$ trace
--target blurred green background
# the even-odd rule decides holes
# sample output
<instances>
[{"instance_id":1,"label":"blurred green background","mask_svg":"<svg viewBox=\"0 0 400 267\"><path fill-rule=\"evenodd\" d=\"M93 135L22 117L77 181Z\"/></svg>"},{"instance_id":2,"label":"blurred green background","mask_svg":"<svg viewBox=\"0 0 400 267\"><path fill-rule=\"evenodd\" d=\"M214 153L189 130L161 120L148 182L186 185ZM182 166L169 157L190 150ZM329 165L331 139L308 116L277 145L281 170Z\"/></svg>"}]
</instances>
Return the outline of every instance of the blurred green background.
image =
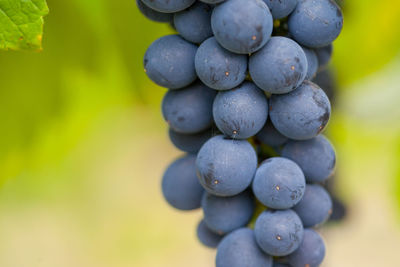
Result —
<instances>
[{"instance_id":1,"label":"blurred green background","mask_svg":"<svg viewBox=\"0 0 400 267\"><path fill-rule=\"evenodd\" d=\"M150 22L140 15L133 0L68 0L48 0L50 15L45 18L44 51L40 53L0 52L0 138L0 267L92 267L213 266L214 251L202 247L196 240L195 228L201 216L201 211L185 213L174 210L163 201L160 189L160 181L164 168L180 153L169 143L166 126L158 109L165 89L156 87L145 76L142 65L143 54L153 40L172 31L168 26ZM333 62L341 89L328 132L337 149L339 178L336 185L340 195L348 203L350 212L345 222L321 229L328 245L325 267L381 266L390 267L400 266L397 253L400 241L400 59L400 2L386 0L378 1L353 0L345 3L345 21L343 33L336 42Z\"/></svg>"}]
</instances>

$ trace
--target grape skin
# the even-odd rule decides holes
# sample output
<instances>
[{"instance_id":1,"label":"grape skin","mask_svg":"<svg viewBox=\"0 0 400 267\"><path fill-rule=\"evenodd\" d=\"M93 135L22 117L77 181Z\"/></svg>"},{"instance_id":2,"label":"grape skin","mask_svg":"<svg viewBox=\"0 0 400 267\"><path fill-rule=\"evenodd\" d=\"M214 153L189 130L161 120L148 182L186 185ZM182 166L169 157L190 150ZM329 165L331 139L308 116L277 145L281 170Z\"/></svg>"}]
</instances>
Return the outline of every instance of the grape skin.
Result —
<instances>
[{"instance_id":1,"label":"grape skin","mask_svg":"<svg viewBox=\"0 0 400 267\"><path fill-rule=\"evenodd\" d=\"M165 95L162 102L162 112L165 120L174 131L181 133L192 134L201 132L209 128L213 124L212 111L212 106L216 93L215 91L205 86L204 84L198 82L179 90L169 90Z\"/></svg>"},{"instance_id":2,"label":"grape skin","mask_svg":"<svg viewBox=\"0 0 400 267\"><path fill-rule=\"evenodd\" d=\"M268 103L266 97L260 89L251 82L245 82L238 87L232 90L219 92L216 97L213 104L213 114L214 120L219 130L227 136L236 139L246 139L254 135L261 130L267 119L268 115Z\"/></svg>"},{"instance_id":3,"label":"grape skin","mask_svg":"<svg viewBox=\"0 0 400 267\"><path fill-rule=\"evenodd\" d=\"M149 7L142 2L142 0L136 0L136 3L139 10L145 17L153 21L158 22L171 22L173 19L173 14L167 13L163 13L155 10Z\"/></svg>"},{"instance_id":4,"label":"grape skin","mask_svg":"<svg viewBox=\"0 0 400 267\"><path fill-rule=\"evenodd\" d=\"M273 124L278 131L290 139L299 140L305 140L313 138L322 132L328 123L331 112L331 108L329 100L323 90L313 83L309 81L304 81L300 86L293 91L287 94L276 95L272 95L270 101L270 117Z\"/></svg>"},{"instance_id":5,"label":"grape skin","mask_svg":"<svg viewBox=\"0 0 400 267\"><path fill-rule=\"evenodd\" d=\"M243 55L235 54L227 50L220 46L213 36L202 43L198 49L195 58L195 68L198 76L201 81L211 88L218 90L229 90L241 84L245 80L246 76L248 63L247 62L247 56Z\"/></svg>"},{"instance_id":6,"label":"grape skin","mask_svg":"<svg viewBox=\"0 0 400 267\"><path fill-rule=\"evenodd\" d=\"M192 5L196 0L142 0L144 4L145 4L149 7L157 11L165 13L172 13L180 11L185 9Z\"/></svg>"},{"instance_id":7,"label":"grape skin","mask_svg":"<svg viewBox=\"0 0 400 267\"><path fill-rule=\"evenodd\" d=\"M325 256L325 245L323 240L321 236L315 231L311 229L305 229L304 234L304 238L302 243L298 249L292 254L288 256L288 260L290 264L290 266L295 267L302 267L306 266L313 267L318 267L322 262Z\"/></svg>"},{"instance_id":8,"label":"grape skin","mask_svg":"<svg viewBox=\"0 0 400 267\"><path fill-rule=\"evenodd\" d=\"M208 193L204 193L201 203L204 215L204 219L205 223L210 230L220 235L225 234L245 226L250 220L253 214L255 205L253 197L250 192L246 191L237 195L229 197L219 197Z\"/></svg>"},{"instance_id":9,"label":"grape skin","mask_svg":"<svg viewBox=\"0 0 400 267\"><path fill-rule=\"evenodd\" d=\"M334 45L330 44L329 45L319 48L314 49L318 59L319 67L318 71L321 71L325 69L329 63L331 59L333 51L333 46Z\"/></svg>"},{"instance_id":10,"label":"grape skin","mask_svg":"<svg viewBox=\"0 0 400 267\"><path fill-rule=\"evenodd\" d=\"M300 0L295 10L291 15L288 22L289 32L296 41L305 46L312 48L317 48L326 46L333 42L339 35L343 26L343 16L341 10L333 0Z\"/></svg>"},{"instance_id":11,"label":"grape skin","mask_svg":"<svg viewBox=\"0 0 400 267\"><path fill-rule=\"evenodd\" d=\"M266 253L273 256L287 256L296 250L300 245L303 239L304 232L302 223L299 217L293 210L288 209L286 210L281 210L273 211L267 210L260 214L256 221L254 231L257 242L261 249Z\"/></svg>"},{"instance_id":12,"label":"grape skin","mask_svg":"<svg viewBox=\"0 0 400 267\"><path fill-rule=\"evenodd\" d=\"M259 201L268 207L274 209L287 209L291 208L301 200L304 194L306 186L305 178L303 173L299 166L294 162L288 159L280 157L274 157L266 160L260 165L256 172L252 185L252 187L254 194Z\"/></svg>"},{"instance_id":13,"label":"grape skin","mask_svg":"<svg viewBox=\"0 0 400 267\"><path fill-rule=\"evenodd\" d=\"M229 139L221 135L217 135L206 142L202 147L198 153L196 163L197 171L200 182L208 192L218 196L233 196L242 192L250 185L254 176L257 166L257 156L255 151L248 141L244 140L235 140Z\"/></svg>"},{"instance_id":14,"label":"grape skin","mask_svg":"<svg viewBox=\"0 0 400 267\"><path fill-rule=\"evenodd\" d=\"M161 37L150 45L144 57L145 72L153 82L168 89L162 101L162 114L169 126L169 137L175 147L187 153L170 164L163 176L161 187L165 200L173 207L180 210L191 210L202 207L204 217L198 224L196 233L200 242L211 248L217 247L216 267L289 267L319 266L325 255L325 245L320 235L309 227L317 227L328 219L332 210L332 200L327 191L319 184L333 175L336 161L335 152L330 142L321 134L329 121L331 110L330 100L320 87L309 81L314 79L320 83L333 76L323 75L332 55L332 43L342 30L343 16L339 7L331 0L136 0L139 10L150 20L170 23L179 34ZM286 37L271 37L274 18L281 28L273 33ZM265 161L257 168L259 157ZM254 230L248 229L254 224ZM279 154L283 157L272 157Z\"/></svg>"},{"instance_id":15,"label":"grape skin","mask_svg":"<svg viewBox=\"0 0 400 267\"><path fill-rule=\"evenodd\" d=\"M273 26L273 19L267 5L261 0L229 0L215 7L211 19L212 29L215 37L221 46L232 52L240 54L247 54L255 52L264 46L268 41L271 35Z\"/></svg>"},{"instance_id":16,"label":"grape skin","mask_svg":"<svg viewBox=\"0 0 400 267\"><path fill-rule=\"evenodd\" d=\"M163 195L167 202L173 207L180 210L191 210L199 208L201 204L201 200L204 190L199 183L196 176L195 163L196 157L193 155L187 155L172 162L165 172L162 179L162 189Z\"/></svg>"},{"instance_id":17,"label":"grape skin","mask_svg":"<svg viewBox=\"0 0 400 267\"><path fill-rule=\"evenodd\" d=\"M177 132L170 128L169 131L169 135L171 143L177 148L185 152L195 154L199 151L201 147L207 140L213 136L214 136L214 131L216 131L212 128L206 130L198 133L190 134L185 134Z\"/></svg>"},{"instance_id":18,"label":"grape skin","mask_svg":"<svg viewBox=\"0 0 400 267\"><path fill-rule=\"evenodd\" d=\"M194 60L197 49L195 45L182 39L179 35L168 35L158 39L151 44L147 50L144 57L144 68L147 75L153 82L163 87L171 89L178 89L189 85L197 79L194 64Z\"/></svg>"},{"instance_id":19,"label":"grape skin","mask_svg":"<svg viewBox=\"0 0 400 267\"><path fill-rule=\"evenodd\" d=\"M275 20L277 19L281 19L291 14L295 8L298 2L298 0L264 0L264 1L270 9L272 15Z\"/></svg>"},{"instance_id":20,"label":"grape skin","mask_svg":"<svg viewBox=\"0 0 400 267\"><path fill-rule=\"evenodd\" d=\"M317 184L310 184L306 186L304 196L301 201L292 209L297 213L301 219L305 228L314 227L320 225L326 221L329 217L332 211L332 202L331 198L326 190L321 186Z\"/></svg>"},{"instance_id":21,"label":"grape skin","mask_svg":"<svg viewBox=\"0 0 400 267\"><path fill-rule=\"evenodd\" d=\"M257 245L255 239L253 230L246 228L241 228L231 233L225 237L219 245L217 249L216 263L216 267L242 267L244 266L249 267L272 267L272 257L262 252Z\"/></svg>"},{"instance_id":22,"label":"grape skin","mask_svg":"<svg viewBox=\"0 0 400 267\"><path fill-rule=\"evenodd\" d=\"M324 135L320 135L312 139L303 141L290 141L282 148L282 156L290 159L297 163L300 166L304 173L308 182L322 182L329 178L334 172L336 161L336 157L334 149L329 140Z\"/></svg>"},{"instance_id":23,"label":"grape skin","mask_svg":"<svg viewBox=\"0 0 400 267\"><path fill-rule=\"evenodd\" d=\"M274 94L285 94L292 91L302 83L306 76L308 67L306 55L301 47L294 41L285 37L272 37L270 41L259 51L252 55L249 60L249 72L255 84L265 91Z\"/></svg>"},{"instance_id":24,"label":"grape skin","mask_svg":"<svg viewBox=\"0 0 400 267\"><path fill-rule=\"evenodd\" d=\"M176 29L182 37L188 41L195 43L201 43L205 40L213 35L211 27L211 22L212 6L199 2L197 2L187 9L183 11L174 14L174 25Z\"/></svg>"},{"instance_id":25,"label":"grape skin","mask_svg":"<svg viewBox=\"0 0 400 267\"><path fill-rule=\"evenodd\" d=\"M216 248L222 239L224 235L220 235L213 232L207 227L204 221L202 219L198 225L196 233L197 233L197 236L200 242L204 245L211 248Z\"/></svg>"}]
</instances>

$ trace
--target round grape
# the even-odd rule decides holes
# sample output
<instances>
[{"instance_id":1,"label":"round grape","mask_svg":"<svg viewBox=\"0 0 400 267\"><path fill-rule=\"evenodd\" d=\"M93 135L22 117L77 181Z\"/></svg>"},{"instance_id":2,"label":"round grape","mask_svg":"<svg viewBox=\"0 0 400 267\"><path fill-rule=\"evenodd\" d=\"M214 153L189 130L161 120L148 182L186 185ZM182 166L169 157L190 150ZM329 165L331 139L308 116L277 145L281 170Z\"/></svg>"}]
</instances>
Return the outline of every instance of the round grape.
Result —
<instances>
[{"instance_id":1,"label":"round grape","mask_svg":"<svg viewBox=\"0 0 400 267\"><path fill-rule=\"evenodd\" d=\"M303 241L299 248L295 252L288 256L288 259L291 267L303 267L305 266L310 267L318 267L322 262L325 256L325 245L323 240L321 236L315 231L311 229L304 229L304 236Z\"/></svg>"},{"instance_id":2,"label":"round grape","mask_svg":"<svg viewBox=\"0 0 400 267\"><path fill-rule=\"evenodd\" d=\"M241 228L231 233L224 238L219 245L217 249L216 263L216 267L244 267L242 266L251 267L272 267L272 257L262 252L257 245L255 239L253 230L246 228Z\"/></svg>"},{"instance_id":3,"label":"round grape","mask_svg":"<svg viewBox=\"0 0 400 267\"><path fill-rule=\"evenodd\" d=\"M285 17L286 17L292 13L296 6L298 2L298 0L264 0L264 1L267 5L269 8L274 19L281 19Z\"/></svg>"},{"instance_id":4,"label":"round grape","mask_svg":"<svg viewBox=\"0 0 400 267\"><path fill-rule=\"evenodd\" d=\"M147 50L144 57L144 68L147 75L152 81L161 86L172 89L176 89L184 87L192 83L197 78L194 64L194 60L197 49L195 45L186 41L177 35L169 35L162 37L153 42Z\"/></svg>"},{"instance_id":5,"label":"round grape","mask_svg":"<svg viewBox=\"0 0 400 267\"><path fill-rule=\"evenodd\" d=\"M257 167L257 156L255 151L248 141L244 140L235 140L229 139L221 135L218 135L208 140L202 147L198 153L196 163L197 171L200 182L207 191L215 195L222 196L232 196L244 191L251 183Z\"/></svg>"},{"instance_id":6,"label":"round grape","mask_svg":"<svg viewBox=\"0 0 400 267\"><path fill-rule=\"evenodd\" d=\"M331 198L326 190L321 186L317 184L308 184L306 188L304 196L302 199L293 209L300 217L304 226L308 228L313 227L320 225L326 221L329 217L332 212L332 202Z\"/></svg>"},{"instance_id":7,"label":"round grape","mask_svg":"<svg viewBox=\"0 0 400 267\"><path fill-rule=\"evenodd\" d=\"M330 102L323 90L313 83L309 81L304 81L297 89L287 94L279 95L272 95L270 101L270 117L273 124L278 131L290 139L301 140L305 140L313 138L323 131L329 121L331 110Z\"/></svg>"},{"instance_id":8,"label":"round grape","mask_svg":"<svg viewBox=\"0 0 400 267\"><path fill-rule=\"evenodd\" d=\"M263 47L268 41L271 35L273 27L273 19L267 5L261 0L229 0L215 7L211 19L212 29L216 39L223 47L235 53L244 54L252 53Z\"/></svg>"},{"instance_id":9,"label":"round grape","mask_svg":"<svg viewBox=\"0 0 400 267\"><path fill-rule=\"evenodd\" d=\"M267 120L268 112L268 104L267 99L263 92L252 83L250 82L245 82L238 87L232 90L219 92L216 97L213 104L213 114L214 120L219 130L227 136L237 139L246 139L254 135L261 130Z\"/></svg>"},{"instance_id":10,"label":"round grape","mask_svg":"<svg viewBox=\"0 0 400 267\"><path fill-rule=\"evenodd\" d=\"M300 219L296 213L290 209L288 210L283 210L273 211L267 210L260 214L256 221L254 230L256 239L258 244L263 251L273 256L285 256L290 254L298 248L302 242L304 233L303 226Z\"/></svg>"},{"instance_id":11,"label":"round grape","mask_svg":"<svg viewBox=\"0 0 400 267\"><path fill-rule=\"evenodd\" d=\"M225 234L244 226L249 222L253 214L255 205L252 195L248 191L242 192L244 193L229 197L220 197L205 193L202 199L201 204L204 214L204 220L208 228L214 232L220 234L220 235Z\"/></svg>"},{"instance_id":12,"label":"round grape","mask_svg":"<svg viewBox=\"0 0 400 267\"><path fill-rule=\"evenodd\" d=\"M169 204L175 208L181 210L191 210L199 208L204 190L197 180L195 165L196 156L192 155L187 155L176 160L168 167L163 176L162 183L162 190L164 197Z\"/></svg>"},{"instance_id":13,"label":"round grape","mask_svg":"<svg viewBox=\"0 0 400 267\"><path fill-rule=\"evenodd\" d=\"M291 140L285 145L282 151L282 156L290 159L297 163L303 171L308 182L322 182L329 178L334 172L336 161L336 157L334 149L332 145L327 138L322 135L320 135L312 139L304 141L297 141Z\"/></svg>"},{"instance_id":14,"label":"round grape","mask_svg":"<svg viewBox=\"0 0 400 267\"><path fill-rule=\"evenodd\" d=\"M192 5L195 1L196 0L142 0L147 6L151 8L160 12L168 13L172 13L180 11L185 9Z\"/></svg>"},{"instance_id":15,"label":"round grape","mask_svg":"<svg viewBox=\"0 0 400 267\"><path fill-rule=\"evenodd\" d=\"M231 89L239 85L245 80L247 71L247 56L243 55L235 54L227 50L220 46L213 36L202 43L198 49L195 58L195 68L198 76L201 81L211 88L218 90L226 90Z\"/></svg>"},{"instance_id":16,"label":"round grape","mask_svg":"<svg viewBox=\"0 0 400 267\"><path fill-rule=\"evenodd\" d=\"M307 73L307 58L302 48L294 41L285 37L272 37L270 41L259 51L251 56L249 62L249 72L255 84L267 92L274 94L284 94L293 90L301 84L305 78Z\"/></svg>"},{"instance_id":17,"label":"round grape","mask_svg":"<svg viewBox=\"0 0 400 267\"><path fill-rule=\"evenodd\" d=\"M212 113L212 104L216 94L216 92L199 82L198 82L179 90L169 90L165 95L162 102L162 111L164 118L172 129L177 132L189 134L202 132L211 126L213 122Z\"/></svg>"},{"instance_id":18,"label":"round grape","mask_svg":"<svg viewBox=\"0 0 400 267\"><path fill-rule=\"evenodd\" d=\"M214 132L215 130L211 128L201 132L192 134L185 134L177 132L170 128L169 131L169 135L170 139L174 146L182 151L189 153L197 153L200 149L203 144L209 139L214 136Z\"/></svg>"},{"instance_id":19,"label":"round grape","mask_svg":"<svg viewBox=\"0 0 400 267\"><path fill-rule=\"evenodd\" d=\"M342 29L343 23L343 16L340 7L332 0L300 0L296 8L289 18L288 24L289 28L289 32L294 39L301 44L312 48L316 48L326 46L335 40L339 35Z\"/></svg>"},{"instance_id":20,"label":"round grape","mask_svg":"<svg viewBox=\"0 0 400 267\"><path fill-rule=\"evenodd\" d=\"M136 0L136 3L139 10L145 17L153 21L158 22L171 22L173 19L173 14L167 13L163 13L155 10L149 7L142 2L142 0Z\"/></svg>"},{"instance_id":21,"label":"round grape","mask_svg":"<svg viewBox=\"0 0 400 267\"><path fill-rule=\"evenodd\" d=\"M255 196L260 202L268 207L275 209L288 209L299 203L303 196L306 186L305 178L303 173L299 166L294 162L288 159L280 157L274 157L266 160L261 164L257 170L252 184L252 188Z\"/></svg>"},{"instance_id":22,"label":"round grape","mask_svg":"<svg viewBox=\"0 0 400 267\"><path fill-rule=\"evenodd\" d=\"M175 13L174 18L174 25L176 29L183 38L191 42L196 43L201 43L212 35L211 22L212 6L199 2L197 2L187 9L181 12Z\"/></svg>"}]
</instances>

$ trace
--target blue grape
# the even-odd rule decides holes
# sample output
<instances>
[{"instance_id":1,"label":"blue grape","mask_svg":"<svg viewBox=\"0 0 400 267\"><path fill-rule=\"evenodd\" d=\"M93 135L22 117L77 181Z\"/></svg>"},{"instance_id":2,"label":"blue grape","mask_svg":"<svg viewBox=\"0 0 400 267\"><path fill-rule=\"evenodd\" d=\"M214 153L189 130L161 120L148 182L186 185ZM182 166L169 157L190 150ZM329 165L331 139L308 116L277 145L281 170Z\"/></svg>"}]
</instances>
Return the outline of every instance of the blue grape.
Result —
<instances>
[{"instance_id":1,"label":"blue grape","mask_svg":"<svg viewBox=\"0 0 400 267\"><path fill-rule=\"evenodd\" d=\"M221 3L226 0L200 0L198 1L203 2L209 4L216 4Z\"/></svg>"},{"instance_id":2,"label":"blue grape","mask_svg":"<svg viewBox=\"0 0 400 267\"><path fill-rule=\"evenodd\" d=\"M162 190L164 197L168 203L176 209L185 210L191 210L199 208L201 204L201 201L204 190L197 180L195 165L196 156L192 155L187 155L176 160L168 167L163 176L162 183Z\"/></svg>"},{"instance_id":3,"label":"blue grape","mask_svg":"<svg viewBox=\"0 0 400 267\"><path fill-rule=\"evenodd\" d=\"M211 126L213 122L212 113L212 104L216 94L216 92L199 82L198 82L179 90L169 90L165 95L162 102L162 111L164 118L172 129L177 132L190 134L191 133L197 133L205 130Z\"/></svg>"},{"instance_id":4,"label":"blue grape","mask_svg":"<svg viewBox=\"0 0 400 267\"><path fill-rule=\"evenodd\" d=\"M207 227L204 221L205 220L201 220L197 228L197 236L201 243L206 246L212 248L216 248L220 242L223 237L223 235L220 235L213 232Z\"/></svg>"},{"instance_id":5,"label":"blue grape","mask_svg":"<svg viewBox=\"0 0 400 267\"><path fill-rule=\"evenodd\" d=\"M317 56L319 65L319 71L320 71L326 68L331 59L333 51L333 46L334 45L330 44L327 46L322 47L314 50Z\"/></svg>"},{"instance_id":6,"label":"blue grape","mask_svg":"<svg viewBox=\"0 0 400 267\"><path fill-rule=\"evenodd\" d=\"M270 117L273 124L278 131L289 138L297 140L304 140L313 138L323 131L329 121L331 109L329 100L323 90L321 89L315 84L309 81L304 81L297 89L287 94L281 95L272 95L270 101Z\"/></svg>"},{"instance_id":7,"label":"blue grape","mask_svg":"<svg viewBox=\"0 0 400 267\"><path fill-rule=\"evenodd\" d=\"M262 267L272 267L272 257L262 252L257 245L254 235L254 231L248 228L241 228L231 233L224 238L219 245L217 249L216 263L216 267Z\"/></svg>"},{"instance_id":8,"label":"blue grape","mask_svg":"<svg viewBox=\"0 0 400 267\"><path fill-rule=\"evenodd\" d=\"M271 267L292 267L287 264L274 262L273 266Z\"/></svg>"},{"instance_id":9,"label":"blue grape","mask_svg":"<svg viewBox=\"0 0 400 267\"><path fill-rule=\"evenodd\" d=\"M168 35L158 39L152 43L145 53L144 64L145 71L149 78L158 85L172 89L176 89L184 87L192 83L196 78L196 74L194 64L194 60L197 49L195 45L186 41L177 35Z\"/></svg>"},{"instance_id":10,"label":"blue grape","mask_svg":"<svg viewBox=\"0 0 400 267\"><path fill-rule=\"evenodd\" d=\"M336 162L336 158L334 148L327 138L322 135L320 135L310 140L302 141L289 141L284 147L282 151L282 156L290 159L297 163L303 171L308 182L323 182L333 174Z\"/></svg>"},{"instance_id":11,"label":"blue grape","mask_svg":"<svg viewBox=\"0 0 400 267\"><path fill-rule=\"evenodd\" d=\"M264 46L268 41L271 35L273 27L273 19L267 5L261 0L229 0L215 7L211 19L212 29L216 39L223 47L232 52L242 54L247 54L255 52Z\"/></svg>"},{"instance_id":12,"label":"blue grape","mask_svg":"<svg viewBox=\"0 0 400 267\"><path fill-rule=\"evenodd\" d=\"M151 8L160 12L168 13L172 13L180 11L185 9L192 5L195 1L196 0L142 0L147 6Z\"/></svg>"},{"instance_id":13,"label":"blue grape","mask_svg":"<svg viewBox=\"0 0 400 267\"><path fill-rule=\"evenodd\" d=\"M185 152L190 153L197 153L200 149L203 144L209 139L214 136L214 129L211 128L201 132L192 134L185 134L177 132L170 128L169 131L169 136L171 141L175 147Z\"/></svg>"},{"instance_id":14,"label":"blue grape","mask_svg":"<svg viewBox=\"0 0 400 267\"><path fill-rule=\"evenodd\" d=\"M292 13L296 6L298 2L298 0L264 0L265 4L266 3L269 8L274 19L281 19L288 16L291 12Z\"/></svg>"},{"instance_id":15,"label":"blue grape","mask_svg":"<svg viewBox=\"0 0 400 267\"><path fill-rule=\"evenodd\" d=\"M208 228L214 232L220 234L220 235L225 234L244 226L249 222L253 214L255 205L252 195L247 191L246 191L237 195L229 197L220 197L205 193L202 198L201 205L204 215L204 220Z\"/></svg>"},{"instance_id":16,"label":"blue grape","mask_svg":"<svg viewBox=\"0 0 400 267\"><path fill-rule=\"evenodd\" d=\"M207 191L215 195L222 196L232 196L244 191L251 183L257 167L257 156L255 151L248 141L244 140L232 140L220 135L218 135L208 140L202 147L198 153L196 163L197 171L200 182Z\"/></svg>"},{"instance_id":17,"label":"blue grape","mask_svg":"<svg viewBox=\"0 0 400 267\"><path fill-rule=\"evenodd\" d=\"M285 37L272 37L270 41L259 51L251 56L249 62L249 71L254 83L267 92L274 94L284 94L293 90L301 84L305 78L307 73L307 58L302 48L294 41Z\"/></svg>"},{"instance_id":18,"label":"blue grape","mask_svg":"<svg viewBox=\"0 0 400 267\"><path fill-rule=\"evenodd\" d=\"M288 141L288 138L286 137L276 130L270 120L267 120L267 121L263 128L258 132L256 136L257 136L258 140L265 144L274 148L280 147Z\"/></svg>"},{"instance_id":19,"label":"blue grape","mask_svg":"<svg viewBox=\"0 0 400 267\"><path fill-rule=\"evenodd\" d=\"M319 61L316 53L314 50L304 47L302 47L305 53L307 60L308 65L307 74L305 78L307 80L312 80L316 75L317 71L319 67Z\"/></svg>"},{"instance_id":20,"label":"blue grape","mask_svg":"<svg viewBox=\"0 0 400 267\"><path fill-rule=\"evenodd\" d=\"M247 56L232 53L220 46L213 36L202 43L198 49L195 58L195 69L200 80L208 86L214 89L223 90L231 89L242 83L246 79L247 65Z\"/></svg>"},{"instance_id":21,"label":"blue grape","mask_svg":"<svg viewBox=\"0 0 400 267\"><path fill-rule=\"evenodd\" d=\"M317 184L310 184L306 186L305 193L303 199L292 209L297 213L301 219L304 226L308 228L313 227L320 225L326 221L329 217L332 212L332 201L330 196L326 190L321 186Z\"/></svg>"},{"instance_id":22,"label":"blue grape","mask_svg":"<svg viewBox=\"0 0 400 267\"><path fill-rule=\"evenodd\" d=\"M289 28L289 32L294 39L301 44L313 48L327 46L339 36L343 25L343 16L340 7L332 0L300 0L296 8L289 18L288 24Z\"/></svg>"},{"instance_id":23,"label":"blue grape","mask_svg":"<svg viewBox=\"0 0 400 267\"><path fill-rule=\"evenodd\" d=\"M173 19L173 14L168 13L164 13L156 11L157 10L152 9L143 3L142 0L136 0L136 3L139 10L145 17L153 21L158 22L171 22Z\"/></svg>"},{"instance_id":24,"label":"blue grape","mask_svg":"<svg viewBox=\"0 0 400 267\"><path fill-rule=\"evenodd\" d=\"M272 211L268 210L260 214L256 221L254 230L256 239L258 244L263 251L273 256L285 256L290 254L299 247L303 239L304 230L300 219L294 211L289 209L287 210Z\"/></svg>"},{"instance_id":25,"label":"blue grape","mask_svg":"<svg viewBox=\"0 0 400 267\"><path fill-rule=\"evenodd\" d=\"M212 6L199 2L197 2L187 9L174 14L174 24L176 29L183 38L191 42L196 43L201 43L208 38L213 35L211 27L211 22Z\"/></svg>"},{"instance_id":26,"label":"blue grape","mask_svg":"<svg viewBox=\"0 0 400 267\"><path fill-rule=\"evenodd\" d=\"M291 267L303 267L305 266L310 267L318 267L322 262L325 256L325 245L323 240L321 236L315 231L311 229L304 229L304 236L303 241L299 248L293 253L287 257Z\"/></svg>"},{"instance_id":27,"label":"blue grape","mask_svg":"<svg viewBox=\"0 0 400 267\"><path fill-rule=\"evenodd\" d=\"M267 99L263 92L252 83L250 82L245 82L238 87L232 90L219 92L216 97L213 104L213 114L214 120L219 130L227 136L237 139L246 139L254 135L261 130L267 120L268 112L268 104Z\"/></svg>"},{"instance_id":28,"label":"blue grape","mask_svg":"<svg viewBox=\"0 0 400 267\"><path fill-rule=\"evenodd\" d=\"M260 202L268 207L275 209L287 209L292 207L298 203L303 197L306 186L305 178L303 173L299 166L294 162L288 159L280 157L274 157L266 160L262 163L257 170L252 184L252 188L255 196Z\"/></svg>"}]
</instances>

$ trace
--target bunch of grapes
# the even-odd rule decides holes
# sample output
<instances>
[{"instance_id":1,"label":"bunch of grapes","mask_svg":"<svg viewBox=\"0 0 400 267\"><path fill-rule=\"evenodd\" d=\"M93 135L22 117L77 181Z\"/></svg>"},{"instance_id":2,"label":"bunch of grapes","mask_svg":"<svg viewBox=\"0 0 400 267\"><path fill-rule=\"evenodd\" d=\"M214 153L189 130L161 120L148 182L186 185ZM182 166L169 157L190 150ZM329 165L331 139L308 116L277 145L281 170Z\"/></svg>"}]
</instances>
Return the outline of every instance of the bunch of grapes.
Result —
<instances>
[{"instance_id":1,"label":"bunch of grapes","mask_svg":"<svg viewBox=\"0 0 400 267\"><path fill-rule=\"evenodd\" d=\"M333 174L335 167L335 152L329 140L321 134L328 123L331 112L331 104L325 92L312 81L317 73L325 68L331 57L332 43L340 34L343 23L342 12L334 0L137 0L138 7L145 16L154 21L170 23L179 34L168 35L160 38L151 44L144 57L145 72L153 82L168 89L162 102L162 113L169 126L169 135L172 143L186 154L172 163L167 169L162 180L162 191L167 203L181 211L202 208L204 216L197 228L198 239L206 246L217 247L216 267L263 267L277 266L308 267L319 266L325 255L324 241L314 229L326 221L332 212L332 199L322 185Z\"/></svg>"}]
</instances>

